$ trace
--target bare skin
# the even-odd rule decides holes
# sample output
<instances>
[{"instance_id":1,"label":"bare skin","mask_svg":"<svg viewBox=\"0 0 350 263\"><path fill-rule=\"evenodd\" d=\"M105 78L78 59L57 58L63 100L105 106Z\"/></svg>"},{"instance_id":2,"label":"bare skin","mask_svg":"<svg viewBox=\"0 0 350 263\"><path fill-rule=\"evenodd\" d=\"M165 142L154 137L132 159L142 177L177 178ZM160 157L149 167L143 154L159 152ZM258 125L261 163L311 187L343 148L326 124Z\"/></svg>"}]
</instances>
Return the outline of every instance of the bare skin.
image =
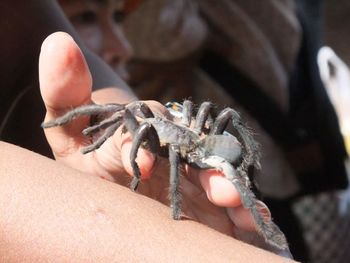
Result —
<instances>
[{"instance_id":1,"label":"bare skin","mask_svg":"<svg viewBox=\"0 0 350 263\"><path fill-rule=\"evenodd\" d=\"M0 201L0 262L171 262L217 262L218 258L222 262L290 262L288 260L238 241L192 221L175 221L169 218L169 208L144 196L135 194L123 187L105 180L84 174L59 163L15 146L0 142Z\"/></svg>"}]
</instances>

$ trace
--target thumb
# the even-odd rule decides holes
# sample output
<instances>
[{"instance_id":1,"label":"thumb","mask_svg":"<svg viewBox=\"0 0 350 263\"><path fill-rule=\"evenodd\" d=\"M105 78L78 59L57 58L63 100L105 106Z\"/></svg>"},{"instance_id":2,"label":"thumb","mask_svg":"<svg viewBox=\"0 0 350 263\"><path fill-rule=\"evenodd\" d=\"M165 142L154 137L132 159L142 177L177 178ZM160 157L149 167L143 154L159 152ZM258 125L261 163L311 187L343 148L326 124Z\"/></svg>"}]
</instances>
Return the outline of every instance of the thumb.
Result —
<instances>
[{"instance_id":1,"label":"thumb","mask_svg":"<svg viewBox=\"0 0 350 263\"><path fill-rule=\"evenodd\" d=\"M65 33L61 32L57 32L52 34L45 39L42 45L39 61L39 72L40 90L46 109L46 114L45 121L51 120L73 108L84 104L91 103L91 93L92 79L89 69L82 53L72 37ZM68 146L67 143L71 143L75 140L83 140L81 133L82 127L87 124L89 119L85 118L68 125L51 129L45 129L47 139L54 153L64 149L58 149L59 147L67 149L67 147L72 148L72 145ZM74 145L79 145L79 142Z\"/></svg>"}]
</instances>

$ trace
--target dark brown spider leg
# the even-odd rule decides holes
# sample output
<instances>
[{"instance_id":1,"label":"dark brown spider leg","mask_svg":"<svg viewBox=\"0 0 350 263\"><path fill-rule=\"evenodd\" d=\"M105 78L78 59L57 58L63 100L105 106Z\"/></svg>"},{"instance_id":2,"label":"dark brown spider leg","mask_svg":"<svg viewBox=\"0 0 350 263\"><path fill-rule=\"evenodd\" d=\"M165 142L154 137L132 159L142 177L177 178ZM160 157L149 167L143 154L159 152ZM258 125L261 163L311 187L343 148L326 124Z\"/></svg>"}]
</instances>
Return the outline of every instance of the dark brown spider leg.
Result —
<instances>
[{"instance_id":1,"label":"dark brown spider leg","mask_svg":"<svg viewBox=\"0 0 350 263\"><path fill-rule=\"evenodd\" d=\"M188 127L191 125L192 113L193 107L193 103L191 101L187 100L186 99L183 103L182 113L182 117L181 122L182 124Z\"/></svg>"},{"instance_id":2,"label":"dark brown spider leg","mask_svg":"<svg viewBox=\"0 0 350 263\"><path fill-rule=\"evenodd\" d=\"M89 105L84 105L71 110L66 113L62 116L55 119L41 124L42 128L47 128L64 125L65 124L71 121L75 118L79 116L84 116L84 115L88 116L93 115L104 113L122 111L125 107L125 105L119 104L107 104L103 105L91 104Z\"/></svg>"},{"instance_id":3,"label":"dark brown spider leg","mask_svg":"<svg viewBox=\"0 0 350 263\"><path fill-rule=\"evenodd\" d=\"M203 129L205 124L208 119L212 106L213 105L209 102L203 102L200 107L197 113L196 117L196 121L194 129L194 131L198 134L202 133Z\"/></svg>"},{"instance_id":4,"label":"dark brown spider leg","mask_svg":"<svg viewBox=\"0 0 350 263\"><path fill-rule=\"evenodd\" d=\"M179 190L180 169L179 171L180 160L178 152L178 148L174 145L170 145L169 147L169 151L170 173L170 200L172 211L172 217L177 220L180 219L181 209L181 203L180 205L181 198Z\"/></svg>"},{"instance_id":5,"label":"dark brown spider leg","mask_svg":"<svg viewBox=\"0 0 350 263\"><path fill-rule=\"evenodd\" d=\"M141 173L138 165L136 161L138 149L139 149L144 138L147 134L147 123L144 123L144 125L141 125L134 135L132 149L131 147L130 157L130 161L133 171L133 178L130 185L131 190L136 191L137 188L141 178Z\"/></svg>"},{"instance_id":6,"label":"dark brown spider leg","mask_svg":"<svg viewBox=\"0 0 350 263\"><path fill-rule=\"evenodd\" d=\"M116 122L116 123L107 128L101 137L98 138L95 142L88 146L83 148L81 151L84 154L91 152L97 149L110 137L111 137L122 123L120 122Z\"/></svg>"},{"instance_id":7,"label":"dark brown spider leg","mask_svg":"<svg viewBox=\"0 0 350 263\"><path fill-rule=\"evenodd\" d=\"M151 124L146 122L143 122L138 128L134 133L133 131L133 142L132 147L130 153L130 161L133 171L134 176L132 181L130 185L130 188L134 191L136 190L141 178L141 175L139 167L136 161L137 154L142 142L147 141L149 142L149 147L152 152L155 153L157 152L160 146L159 143L159 139L155 130Z\"/></svg>"},{"instance_id":8,"label":"dark brown spider leg","mask_svg":"<svg viewBox=\"0 0 350 263\"><path fill-rule=\"evenodd\" d=\"M123 115L122 117L121 113L117 112L110 117L106 119L95 125L85 128L82 132L85 136L93 134L103 129L105 129L115 123L120 123L121 126Z\"/></svg>"},{"instance_id":9,"label":"dark brown spider leg","mask_svg":"<svg viewBox=\"0 0 350 263\"><path fill-rule=\"evenodd\" d=\"M131 111L133 108L130 109L128 107L125 111L123 119L124 119L124 126L126 130L126 131L130 132L133 138L133 142L132 147L130 154L130 160L133 171L134 176L132 181L130 187L133 191L135 191L139 183L141 176L140 170L136 160L138 150L141 145L143 138L144 137L146 132L145 127L140 130L140 125L137 120L135 116L134 116Z\"/></svg>"},{"instance_id":10,"label":"dark brown spider leg","mask_svg":"<svg viewBox=\"0 0 350 263\"><path fill-rule=\"evenodd\" d=\"M262 204L256 197L249 187L246 180L244 180L244 176L239 175L235 170L231 164L224 159L220 157L215 156L211 156L201 161L204 163L223 172L226 178L233 184L240 195L243 206L251 211L253 217L259 234L263 236L267 243L279 249L284 250L288 250L288 246L287 241L284 234L279 228L272 220L270 214Z\"/></svg>"},{"instance_id":11,"label":"dark brown spider leg","mask_svg":"<svg viewBox=\"0 0 350 263\"><path fill-rule=\"evenodd\" d=\"M134 175L134 177L131 183L130 188L135 191L140 181L141 176L140 172L139 167L136 161L137 153L143 141L149 138L148 143L149 141L148 148L154 153L156 153L159 147L159 139L155 130L149 123L145 122L141 125L138 122L136 118L129 109L126 109L124 115L124 126L126 130L130 132L133 138L133 143L130 154L130 160Z\"/></svg>"},{"instance_id":12,"label":"dark brown spider leg","mask_svg":"<svg viewBox=\"0 0 350 263\"><path fill-rule=\"evenodd\" d=\"M232 121L233 128L238 132L240 136L244 143L244 147L246 152L244 156L243 155L243 160L241 164L239 169L246 171L252 165L259 169L260 168L259 157L258 145L252 136L250 131L245 126L241 121L240 115L237 112L230 108L227 108L220 112L220 113L217 117L214 123L210 134L222 134L227 126L230 120Z\"/></svg>"},{"instance_id":13,"label":"dark brown spider leg","mask_svg":"<svg viewBox=\"0 0 350 263\"><path fill-rule=\"evenodd\" d=\"M123 119L124 125L124 126L128 132L129 131L133 137L140 125L136 118L133 114L129 109L126 109L124 113Z\"/></svg>"},{"instance_id":14,"label":"dark brown spider leg","mask_svg":"<svg viewBox=\"0 0 350 263\"><path fill-rule=\"evenodd\" d=\"M134 138L137 131L140 125L138 121L131 111L127 108L124 113L124 117L123 120L125 129L130 132L133 138ZM160 147L159 144L159 138L156 132L152 126L149 130L148 136L149 140L145 141L143 147L149 150L153 153L157 153L158 148Z\"/></svg>"}]
</instances>

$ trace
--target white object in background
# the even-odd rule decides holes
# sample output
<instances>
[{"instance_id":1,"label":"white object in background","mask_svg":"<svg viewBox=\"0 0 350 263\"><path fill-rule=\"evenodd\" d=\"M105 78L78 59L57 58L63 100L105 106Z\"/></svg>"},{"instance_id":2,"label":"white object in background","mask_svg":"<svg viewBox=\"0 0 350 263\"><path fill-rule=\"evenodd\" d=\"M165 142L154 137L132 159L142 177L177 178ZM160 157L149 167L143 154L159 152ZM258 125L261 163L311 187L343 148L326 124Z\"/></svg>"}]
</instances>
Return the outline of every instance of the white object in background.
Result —
<instances>
[{"instance_id":1,"label":"white object in background","mask_svg":"<svg viewBox=\"0 0 350 263\"><path fill-rule=\"evenodd\" d=\"M344 137L348 153L350 154L350 71L348 67L335 53L330 47L324 46L319 50L318 55L318 64L320 72L321 78L325 86L330 99L334 106L339 119L340 126L342 134Z\"/></svg>"},{"instance_id":2,"label":"white object in background","mask_svg":"<svg viewBox=\"0 0 350 263\"><path fill-rule=\"evenodd\" d=\"M335 53L330 47L324 46L318 51L318 62L321 78L332 103L334 106L339 119L340 128L345 141L347 151L350 156L350 71L348 67ZM339 212L341 216L347 215L350 211L350 185L347 190L339 192ZM350 180L350 162L349 157L345 162L346 167L349 180Z\"/></svg>"}]
</instances>

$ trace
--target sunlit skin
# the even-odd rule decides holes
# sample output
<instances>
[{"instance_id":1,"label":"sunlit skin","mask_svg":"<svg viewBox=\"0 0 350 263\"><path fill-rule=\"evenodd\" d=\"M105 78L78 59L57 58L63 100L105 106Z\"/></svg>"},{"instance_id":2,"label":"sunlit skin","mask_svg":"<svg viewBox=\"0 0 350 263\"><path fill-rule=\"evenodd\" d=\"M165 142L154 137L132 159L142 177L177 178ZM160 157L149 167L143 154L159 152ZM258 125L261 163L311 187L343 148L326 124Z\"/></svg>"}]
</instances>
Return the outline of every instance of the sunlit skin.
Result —
<instances>
[{"instance_id":1,"label":"sunlit skin","mask_svg":"<svg viewBox=\"0 0 350 263\"><path fill-rule=\"evenodd\" d=\"M123 9L124 1L120 0L113 1L109 0L60 0L59 2L63 10L75 28L86 46L92 51L98 55L107 63L125 80L127 80L128 76L125 69L125 62L129 60L132 55L132 49L122 30L122 23L125 16Z\"/></svg>"}]
</instances>

